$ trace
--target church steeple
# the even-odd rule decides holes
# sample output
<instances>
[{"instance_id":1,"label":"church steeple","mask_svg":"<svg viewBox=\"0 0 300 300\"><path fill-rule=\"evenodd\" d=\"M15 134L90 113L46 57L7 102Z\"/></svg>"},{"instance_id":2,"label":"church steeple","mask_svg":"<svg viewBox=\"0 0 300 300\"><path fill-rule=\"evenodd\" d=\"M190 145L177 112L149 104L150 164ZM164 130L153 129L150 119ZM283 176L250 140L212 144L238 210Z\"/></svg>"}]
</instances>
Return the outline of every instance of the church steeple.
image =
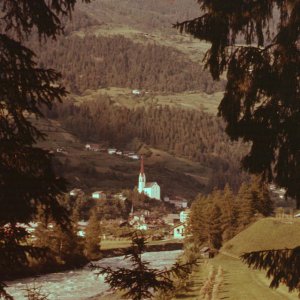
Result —
<instances>
[{"instance_id":1,"label":"church steeple","mask_svg":"<svg viewBox=\"0 0 300 300\"><path fill-rule=\"evenodd\" d=\"M140 170L140 174L144 174L144 162L143 155L141 155L141 163Z\"/></svg>"},{"instance_id":2,"label":"church steeple","mask_svg":"<svg viewBox=\"0 0 300 300\"><path fill-rule=\"evenodd\" d=\"M142 155L141 157L141 162L139 178L138 187L138 191L139 193L143 193L146 183L146 179L144 171L144 160Z\"/></svg>"}]
</instances>

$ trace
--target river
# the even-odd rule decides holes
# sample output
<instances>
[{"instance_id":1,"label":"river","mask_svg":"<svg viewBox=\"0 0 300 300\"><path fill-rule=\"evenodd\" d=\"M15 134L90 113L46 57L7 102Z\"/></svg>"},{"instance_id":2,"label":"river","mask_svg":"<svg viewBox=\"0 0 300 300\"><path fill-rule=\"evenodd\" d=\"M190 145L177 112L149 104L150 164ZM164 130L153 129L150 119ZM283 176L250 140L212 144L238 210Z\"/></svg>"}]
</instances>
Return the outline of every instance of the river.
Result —
<instances>
[{"instance_id":1,"label":"river","mask_svg":"<svg viewBox=\"0 0 300 300\"><path fill-rule=\"evenodd\" d=\"M84 300L108 291L109 287L104 281L103 276L96 277L94 273L87 265L86 267L76 270L44 275L34 278L30 278L22 279L10 282L6 282L8 286L7 291L13 296L15 300L25 300L26 290L25 292L26 287L41 287L42 292L49 295L47 299L54 300ZM167 267L173 264L178 256L182 253L182 250L177 250L175 251L147 252L143 254L143 259L150 262L151 267L162 268ZM104 266L119 267L130 266L129 262L124 260L124 256L118 256L120 257L105 258L95 263Z\"/></svg>"}]
</instances>

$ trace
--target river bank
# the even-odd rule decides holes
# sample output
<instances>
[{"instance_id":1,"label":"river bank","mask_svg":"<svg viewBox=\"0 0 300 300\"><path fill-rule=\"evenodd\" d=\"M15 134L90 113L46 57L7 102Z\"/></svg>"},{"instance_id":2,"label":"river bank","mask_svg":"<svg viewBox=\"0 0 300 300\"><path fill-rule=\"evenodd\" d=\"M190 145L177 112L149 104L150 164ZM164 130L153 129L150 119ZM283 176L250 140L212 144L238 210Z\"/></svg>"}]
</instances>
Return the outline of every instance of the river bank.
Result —
<instances>
[{"instance_id":1,"label":"river bank","mask_svg":"<svg viewBox=\"0 0 300 300\"><path fill-rule=\"evenodd\" d=\"M42 266L36 266L31 268L23 269L19 272L8 277L3 280L8 281L12 281L16 280L25 279L29 277L36 277L58 272L75 271L82 268L88 264L105 258L109 258L121 256L128 249L130 245L130 241L124 244L120 247L115 248L113 243L101 250L98 257L91 261L83 257L80 257L77 262L70 264L61 264L49 263ZM183 243L180 241L170 241L166 240L164 241L159 241L151 242L146 245L146 252L157 252L166 251L183 250Z\"/></svg>"},{"instance_id":2,"label":"river bank","mask_svg":"<svg viewBox=\"0 0 300 300\"><path fill-rule=\"evenodd\" d=\"M7 282L8 286L9 286L7 290L15 299L22 300L26 299L24 292L27 286L31 286L41 287L41 289L44 293L49 294L48 300L79 300L96 299L105 294L109 290L109 286L104 283L104 276L96 276L87 264L84 268L75 270L55 273L34 277ZM143 254L143 259L150 262L150 265L156 268L163 268L171 266L182 252L181 250L171 251L149 252ZM125 260L123 255L116 257L104 258L94 263L104 266L109 266L113 268L120 267L130 267L130 262Z\"/></svg>"}]
</instances>

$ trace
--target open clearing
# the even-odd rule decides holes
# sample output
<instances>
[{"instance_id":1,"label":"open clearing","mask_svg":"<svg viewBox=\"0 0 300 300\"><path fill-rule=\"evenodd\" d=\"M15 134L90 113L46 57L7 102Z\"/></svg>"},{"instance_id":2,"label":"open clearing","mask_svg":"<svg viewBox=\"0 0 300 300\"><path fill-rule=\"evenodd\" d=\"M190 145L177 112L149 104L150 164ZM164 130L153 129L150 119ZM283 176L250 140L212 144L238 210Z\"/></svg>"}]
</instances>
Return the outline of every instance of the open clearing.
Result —
<instances>
[{"instance_id":1,"label":"open clearing","mask_svg":"<svg viewBox=\"0 0 300 300\"><path fill-rule=\"evenodd\" d=\"M222 92L217 92L212 94L208 94L198 91L194 91L179 93L157 93L148 91L143 95L137 96L132 94L131 90L127 88L111 87L107 88L103 88L96 90L87 90L81 95L71 95L77 103L82 103L87 101L96 100L100 95L107 94L115 103L115 105L119 105L131 108L144 107L148 105L167 105L173 107L203 111L213 114L217 113L218 106L224 93Z\"/></svg>"},{"instance_id":2,"label":"open clearing","mask_svg":"<svg viewBox=\"0 0 300 300\"><path fill-rule=\"evenodd\" d=\"M269 300L298 299L297 293L288 293L287 287L281 286L275 290L269 288L269 280L265 277L265 273L260 271L250 269L238 259L221 254L220 254L213 259L203 261L195 272L192 277L190 286L186 290L179 293L177 295L174 299L184 299L188 300L191 299L197 300L204 299L200 292L203 285L207 279L209 270L213 267L216 272L221 265L223 272L223 280L219 290L217 299L244 300Z\"/></svg>"}]
</instances>

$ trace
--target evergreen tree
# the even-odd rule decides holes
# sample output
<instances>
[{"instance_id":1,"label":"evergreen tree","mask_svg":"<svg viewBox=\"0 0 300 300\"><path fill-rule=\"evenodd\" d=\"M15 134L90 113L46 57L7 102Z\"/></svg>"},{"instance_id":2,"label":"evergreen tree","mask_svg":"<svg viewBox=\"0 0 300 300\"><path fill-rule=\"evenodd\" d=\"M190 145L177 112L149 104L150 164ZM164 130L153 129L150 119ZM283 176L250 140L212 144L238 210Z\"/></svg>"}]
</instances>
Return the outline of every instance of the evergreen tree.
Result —
<instances>
[{"instance_id":1,"label":"evergreen tree","mask_svg":"<svg viewBox=\"0 0 300 300\"><path fill-rule=\"evenodd\" d=\"M97 273L105 276L105 282L109 284L111 288L116 289L124 293L123 297L126 299L138 300L147 299L152 299L155 293L161 291L165 293L174 290L175 287L173 281L174 278L187 278L196 262L194 261L183 264L176 263L168 270L163 270L151 268L148 262L142 259L142 254L145 252L146 248L145 238L135 234L132 238L132 244L130 248L124 251L125 259L130 260L131 266L128 268L122 268L113 269L110 267L104 267L94 266L95 269L101 269Z\"/></svg>"},{"instance_id":2,"label":"evergreen tree","mask_svg":"<svg viewBox=\"0 0 300 300\"><path fill-rule=\"evenodd\" d=\"M228 184L227 184L222 192L221 196L220 201L217 202L221 209L222 213L223 234L223 238L224 240L228 240L232 238L236 233L237 229L238 217L238 208L235 199L235 197L231 189Z\"/></svg>"},{"instance_id":3,"label":"evergreen tree","mask_svg":"<svg viewBox=\"0 0 300 300\"><path fill-rule=\"evenodd\" d=\"M244 183L243 183L240 188L237 196L238 210L238 224L240 229L242 229L253 221L255 212L255 205L253 195L250 188L248 184Z\"/></svg>"},{"instance_id":4,"label":"evergreen tree","mask_svg":"<svg viewBox=\"0 0 300 300\"><path fill-rule=\"evenodd\" d=\"M209 208L207 213L208 213L207 234L207 241L209 246L213 249L220 249L222 245L222 215L221 210L219 206L215 204L212 204Z\"/></svg>"},{"instance_id":5,"label":"evergreen tree","mask_svg":"<svg viewBox=\"0 0 300 300\"><path fill-rule=\"evenodd\" d=\"M261 178L257 176L252 176L251 182L250 184L250 188L253 195L255 208L256 211L264 216L269 216L273 213L274 207L274 205L269 193L268 189L266 184L262 182Z\"/></svg>"},{"instance_id":6,"label":"evergreen tree","mask_svg":"<svg viewBox=\"0 0 300 300\"><path fill-rule=\"evenodd\" d=\"M300 57L299 53L300 17L300 0L288 1L290 0L250 1L240 0L232 1L198 0L202 16L174 25L179 29L191 34L195 37L211 43L211 47L206 54L205 61L214 79L219 79L222 72L226 71L228 79L224 96L219 107L219 113L227 122L226 130L230 137L235 140L242 138L246 141L251 142L251 150L243 159L244 168L255 174L263 174L264 180L271 181L287 189L288 195L296 198L298 208L300 208L300 190L298 185L300 174L300 154L299 150L300 136L296 129L300 127L300 119L299 115L300 107Z\"/></svg>"},{"instance_id":7,"label":"evergreen tree","mask_svg":"<svg viewBox=\"0 0 300 300\"><path fill-rule=\"evenodd\" d=\"M60 193L65 190L65 181L55 175L52 168L51 155L46 151L35 146L36 142L45 136L32 123L33 118L39 119L43 117L41 110L42 105L50 109L54 101L60 101L66 93L65 89L59 84L60 74L51 69L38 68L34 60L34 53L24 45L24 41L28 38L33 31L39 35L41 41L50 37L54 38L64 30L60 18L64 15L70 15L77 0L46 1L42 0L36 5L30 0L21 1L5 0L0 3L1 16L0 25L2 29L0 36L0 63L1 67L0 86L1 109L0 114L0 265L1 272L0 283L0 297L9 298L2 283L5 271L9 272L12 266L28 264L28 257L41 257L41 252L26 244L27 232L18 226L18 222L29 224L36 212L37 205L41 203L57 222L62 223L66 221L65 213L58 203L56 197Z\"/></svg>"},{"instance_id":8,"label":"evergreen tree","mask_svg":"<svg viewBox=\"0 0 300 300\"><path fill-rule=\"evenodd\" d=\"M100 223L97 216L96 210L93 210L90 217L88 224L86 228L85 239L85 254L87 258L91 260L94 259L98 258L100 253L101 232L101 230Z\"/></svg>"},{"instance_id":9,"label":"evergreen tree","mask_svg":"<svg viewBox=\"0 0 300 300\"><path fill-rule=\"evenodd\" d=\"M210 205L211 205L210 200L209 198L203 195L199 195L193 203L192 203L190 216L189 221L189 231L192 233L194 242L198 247L206 242L207 242L207 231L208 221L209 215L208 217L207 211Z\"/></svg>"}]
</instances>

